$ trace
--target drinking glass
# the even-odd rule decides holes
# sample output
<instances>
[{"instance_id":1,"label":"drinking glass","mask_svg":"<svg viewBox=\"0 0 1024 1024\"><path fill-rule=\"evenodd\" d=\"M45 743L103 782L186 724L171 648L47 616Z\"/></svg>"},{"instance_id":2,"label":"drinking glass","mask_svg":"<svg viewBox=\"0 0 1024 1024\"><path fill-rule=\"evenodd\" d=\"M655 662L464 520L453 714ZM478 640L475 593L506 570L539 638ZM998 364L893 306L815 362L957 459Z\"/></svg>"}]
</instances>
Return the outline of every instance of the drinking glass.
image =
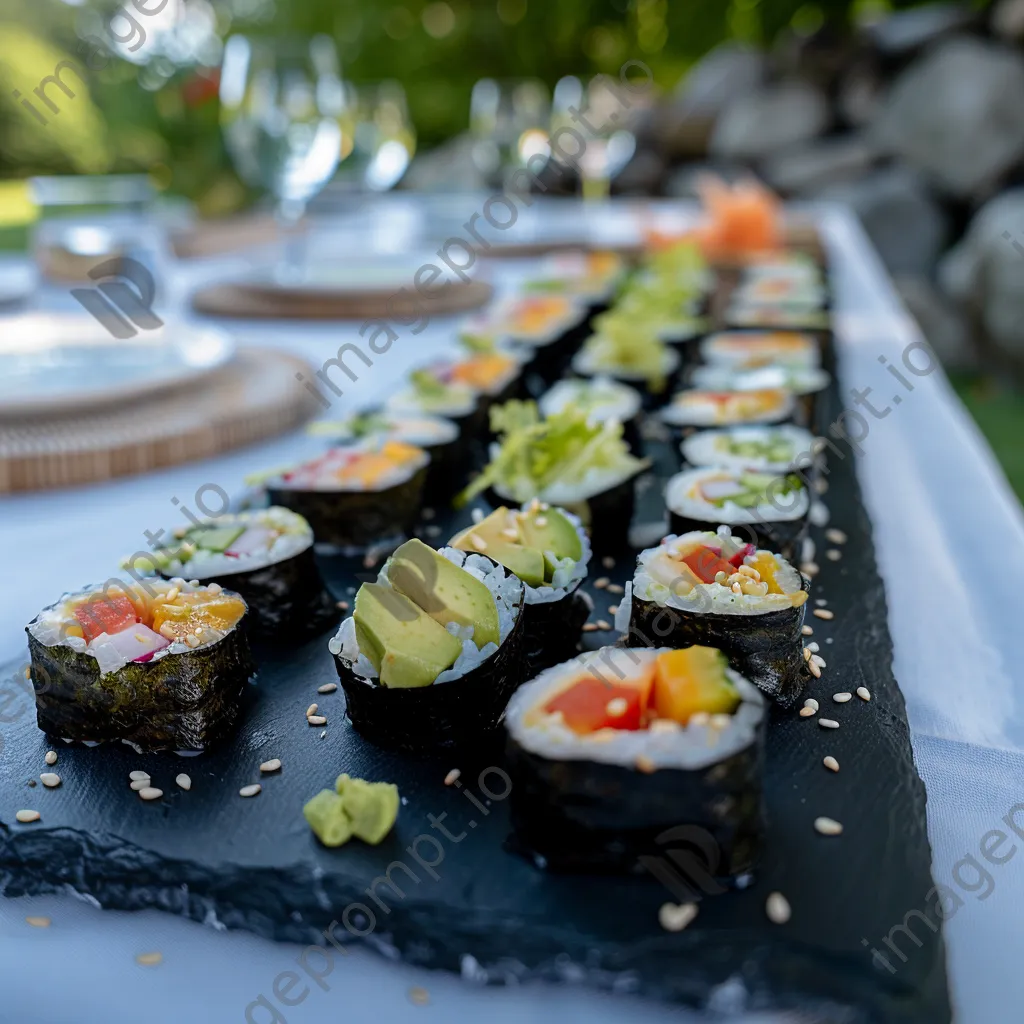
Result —
<instances>
[{"instance_id":1,"label":"drinking glass","mask_svg":"<svg viewBox=\"0 0 1024 1024\"><path fill-rule=\"evenodd\" d=\"M534 155L548 156L548 125L550 118L550 101L546 86L538 79L499 80L484 78L475 83L471 95L470 130L474 140L472 150L474 163L490 187L503 188L509 186L512 175Z\"/></svg>"},{"instance_id":2,"label":"drinking glass","mask_svg":"<svg viewBox=\"0 0 1024 1024\"><path fill-rule=\"evenodd\" d=\"M398 184L408 167L415 152L416 136L408 112L405 91L398 81L389 80L376 83L345 84L346 106L354 125L353 148L341 177L350 188L358 188L374 192L387 192Z\"/></svg>"}]
</instances>

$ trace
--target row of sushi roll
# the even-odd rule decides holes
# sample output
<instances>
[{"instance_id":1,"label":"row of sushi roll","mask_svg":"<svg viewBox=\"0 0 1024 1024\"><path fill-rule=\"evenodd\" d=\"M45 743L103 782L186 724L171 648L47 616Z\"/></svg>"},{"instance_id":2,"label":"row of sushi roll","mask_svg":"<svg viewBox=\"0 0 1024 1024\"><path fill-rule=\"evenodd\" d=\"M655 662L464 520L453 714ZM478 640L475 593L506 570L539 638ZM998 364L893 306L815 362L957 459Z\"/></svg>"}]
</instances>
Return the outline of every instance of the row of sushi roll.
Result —
<instances>
[{"instance_id":1,"label":"row of sushi roll","mask_svg":"<svg viewBox=\"0 0 1024 1024\"><path fill-rule=\"evenodd\" d=\"M830 382L823 365L828 303L827 283L814 261L779 253L744 265L727 297L726 321L751 327L710 334L711 298L723 282L691 240L659 246L634 273L612 254L564 255L548 259L526 290L462 324L459 354L415 368L382 408L311 428L330 443L322 455L257 478L270 506L197 523L129 569L151 572L112 597L109 585L67 595L28 626L41 727L72 741L123 739L142 749L201 750L223 739L237 721L242 690L255 668L248 641L297 643L338 626L328 644L354 730L376 745L417 755L465 747L504 731L513 783L512 818L520 849L541 864L572 869L634 870L662 831L685 820L709 830L722 852L721 876L735 878L753 866L762 829L761 778L768 702L793 703L807 679L801 637L811 580L797 569L820 455L814 439L814 399ZM652 426L670 437L679 469L664 486L664 539L639 553L615 618L620 644L578 654L592 600L585 592L593 560L625 553ZM356 553L377 546L391 551L372 582L362 583L343 622L313 553ZM481 497L489 505L436 549L414 535L425 503L463 505ZM342 805L342 788L321 802Z\"/></svg>"}]
</instances>

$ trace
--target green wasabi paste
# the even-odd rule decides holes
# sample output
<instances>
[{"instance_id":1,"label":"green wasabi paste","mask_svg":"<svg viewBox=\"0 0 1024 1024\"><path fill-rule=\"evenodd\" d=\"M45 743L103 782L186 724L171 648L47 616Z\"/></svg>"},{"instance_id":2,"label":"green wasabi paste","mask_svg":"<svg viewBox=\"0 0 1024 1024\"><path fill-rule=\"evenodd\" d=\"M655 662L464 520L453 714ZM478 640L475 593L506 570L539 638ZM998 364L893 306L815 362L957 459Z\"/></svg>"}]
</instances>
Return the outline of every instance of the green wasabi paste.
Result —
<instances>
[{"instance_id":1,"label":"green wasabi paste","mask_svg":"<svg viewBox=\"0 0 1024 1024\"><path fill-rule=\"evenodd\" d=\"M304 805L303 814L314 833L325 846L336 847L343 845L354 836L372 845L380 843L390 831L397 819L399 804L399 794L396 786L389 783L372 783L343 774L336 779L335 790L322 790Z\"/></svg>"}]
</instances>

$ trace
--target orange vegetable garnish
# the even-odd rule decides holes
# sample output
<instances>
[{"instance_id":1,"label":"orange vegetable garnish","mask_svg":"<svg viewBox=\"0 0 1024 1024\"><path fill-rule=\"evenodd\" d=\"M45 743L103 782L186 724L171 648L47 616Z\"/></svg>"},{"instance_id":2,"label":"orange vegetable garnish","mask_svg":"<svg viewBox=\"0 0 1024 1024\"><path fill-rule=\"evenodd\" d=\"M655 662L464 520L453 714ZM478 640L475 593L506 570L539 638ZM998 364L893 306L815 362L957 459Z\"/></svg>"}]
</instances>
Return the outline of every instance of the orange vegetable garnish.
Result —
<instances>
[{"instance_id":1,"label":"orange vegetable garnish","mask_svg":"<svg viewBox=\"0 0 1024 1024\"><path fill-rule=\"evenodd\" d=\"M717 573L723 571L729 576L735 571L732 565L715 552L704 546L685 555L681 560L705 583L714 582Z\"/></svg>"},{"instance_id":2,"label":"orange vegetable garnish","mask_svg":"<svg viewBox=\"0 0 1024 1024\"><path fill-rule=\"evenodd\" d=\"M656 660L652 705L658 717L670 719L684 726L696 712L718 713L732 713L739 702L738 695L731 685L723 684L722 668L724 659L720 652L713 648L698 646L661 653Z\"/></svg>"},{"instance_id":3,"label":"orange vegetable garnish","mask_svg":"<svg viewBox=\"0 0 1024 1024\"><path fill-rule=\"evenodd\" d=\"M779 567L775 558L769 551L759 551L751 561L746 563L760 574L760 581L768 584L768 594L780 594L785 593L777 583L775 575Z\"/></svg>"},{"instance_id":4,"label":"orange vegetable garnish","mask_svg":"<svg viewBox=\"0 0 1024 1024\"><path fill-rule=\"evenodd\" d=\"M470 357L455 364L452 368L451 376L453 381L467 384L478 389L485 389L501 379L516 362L509 356L498 353L488 353Z\"/></svg>"},{"instance_id":5,"label":"orange vegetable garnish","mask_svg":"<svg viewBox=\"0 0 1024 1024\"><path fill-rule=\"evenodd\" d=\"M637 679L614 681L585 676L573 683L545 705L544 710L550 713L561 712L566 726L578 734L589 734L603 728L637 730L643 726L653 681L653 667Z\"/></svg>"}]
</instances>

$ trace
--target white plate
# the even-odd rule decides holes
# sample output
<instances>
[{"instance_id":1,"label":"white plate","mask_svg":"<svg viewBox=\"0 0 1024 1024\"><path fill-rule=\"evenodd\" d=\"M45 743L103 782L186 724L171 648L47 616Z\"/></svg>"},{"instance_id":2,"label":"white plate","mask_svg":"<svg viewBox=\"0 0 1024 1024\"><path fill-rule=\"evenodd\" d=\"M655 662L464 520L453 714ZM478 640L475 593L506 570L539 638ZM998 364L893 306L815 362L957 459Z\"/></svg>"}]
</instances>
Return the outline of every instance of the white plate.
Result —
<instances>
[{"instance_id":1,"label":"white plate","mask_svg":"<svg viewBox=\"0 0 1024 1024\"><path fill-rule=\"evenodd\" d=\"M93 317L36 313L0 319L0 415L7 416L97 409L117 401L130 400L182 384L224 365L232 356L236 347L229 337L218 330L181 323L169 323L126 340L115 339Z\"/></svg>"},{"instance_id":2,"label":"white plate","mask_svg":"<svg viewBox=\"0 0 1024 1024\"><path fill-rule=\"evenodd\" d=\"M415 273L423 265L431 262L431 253L424 253L423 258L417 261L414 256L390 256L373 254L361 259L329 257L293 267L283 265L268 269L257 269L233 282L237 287L265 294L286 295L297 297L348 294L394 294L402 289L413 290ZM443 273L435 286L455 278L434 254L433 261ZM457 262L466 260L466 253L453 251L452 259Z\"/></svg>"}]
</instances>

